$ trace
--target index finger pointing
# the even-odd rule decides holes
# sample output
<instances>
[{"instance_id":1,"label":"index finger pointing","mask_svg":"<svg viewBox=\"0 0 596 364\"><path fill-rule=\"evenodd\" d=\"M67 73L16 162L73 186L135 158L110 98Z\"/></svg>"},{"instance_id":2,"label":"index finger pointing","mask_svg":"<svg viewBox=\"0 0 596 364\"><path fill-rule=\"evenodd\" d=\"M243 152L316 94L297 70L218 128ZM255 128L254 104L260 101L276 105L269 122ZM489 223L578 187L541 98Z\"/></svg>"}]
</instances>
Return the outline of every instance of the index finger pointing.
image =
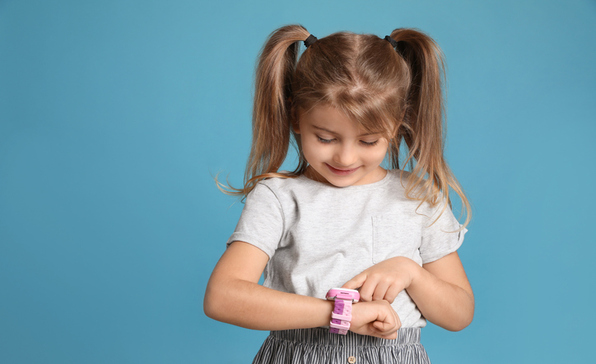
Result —
<instances>
[{"instance_id":1,"label":"index finger pointing","mask_svg":"<svg viewBox=\"0 0 596 364\"><path fill-rule=\"evenodd\" d=\"M344 284L341 288L352 289L356 289L360 288L365 281L366 279L366 275L362 273L357 275L353 278Z\"/></svg>"}]
</instances>

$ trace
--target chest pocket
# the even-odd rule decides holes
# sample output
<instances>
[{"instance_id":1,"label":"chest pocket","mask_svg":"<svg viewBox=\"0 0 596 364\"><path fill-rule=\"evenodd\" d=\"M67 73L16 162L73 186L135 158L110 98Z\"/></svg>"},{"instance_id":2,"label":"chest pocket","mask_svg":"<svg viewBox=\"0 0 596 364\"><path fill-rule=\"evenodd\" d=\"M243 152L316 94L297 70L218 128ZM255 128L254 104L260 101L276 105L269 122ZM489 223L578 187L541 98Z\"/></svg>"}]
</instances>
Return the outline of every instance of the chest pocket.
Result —
<instances>
[{"instance_id":1,"label":"chest pocket","mask_svg":"<svg viewBox=\"0 0 596 364\"><path fill-rule=\"evenodd\" d=\"M397 214L390 214L392 215L372 216L373 237L372 256L374 265L391 257L402 256L407 257L421 264L421 261L419 249L421 244L421 226L419 216L413 217Z\"/></svg>"}]
</instances>

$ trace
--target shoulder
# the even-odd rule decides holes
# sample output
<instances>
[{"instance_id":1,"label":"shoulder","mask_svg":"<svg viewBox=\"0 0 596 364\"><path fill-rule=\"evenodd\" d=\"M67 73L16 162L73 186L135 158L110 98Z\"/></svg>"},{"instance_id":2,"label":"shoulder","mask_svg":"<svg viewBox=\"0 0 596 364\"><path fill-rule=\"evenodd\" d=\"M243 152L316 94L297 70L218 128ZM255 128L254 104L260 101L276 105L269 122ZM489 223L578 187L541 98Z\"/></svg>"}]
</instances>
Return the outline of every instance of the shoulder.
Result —
<instances>
[{"instance_id":1,"label":"shoulder","mask_svg":"<svg viewBox=\"0 0 596 364\"><path fill-rule=\"evenodd\" d=\"M402 170L393 169L391 170L387 170L387 177L385 178L386 182L381 187L382 191L388 195L385 197L404 203L413 202L414 200L407 198L406 193L408 187L412 178L412 174L410 172Z\"/></svg>"},{"instance_id":2,"label":"shoulder","mask_svg":"<svg viewBox=\"0 0 596 364\"><path fill-rule=\"evenodd\" d=\"M286 187L295 183L295 180L299 178L300 177L287 176L289 177L272 177L264 179L258 182L257 185L265 186L268 188L273 189L277 189Z\"/></svg>"},{"instance_id":3,"label":"shoulder","mask_svg":"<svg viewBox=\"0 0 596 364\"><path fill-rule=\"evenodd\" d=\"M302 182L300 177L271 177L258 182L246 197L245 204L253 204L258 201L258 202L268 204L272 203L283 204L282 201L287 200L288 195L294 195L296 190L300 190L303 183Z\"/></svg>"},{"instance_id":4,"label":"shoulder","mask_svg":"<svg viewBox=\"0 0 596 364\"><path fill-rule=\"evenodd\" d=\"M387 171L392 184L394 185L397 183L404 188L408 186L408 184L417 182L414 174L408 171L396 169L392 169Z\"/></svg>"},{"instance_id":5,"label":"shoulder","mask_svg":"<svg viewBox=\"0 0 596 364\"><path fill-rule=\"evenodd\" d=\"M444 199L439 198L436 203L432 203L427 199L423 198L426 193L424 183L426 180L419 180L416 175L410 172L402 170L388 170L391 177L390 187L391 193L397 202L406 205L415 210L416 214L421 216L428 220L433 221L438 219L442 216L451 220L452 212L448 202Z\"/></svg>"},{"instance_id":6,"label":"shoulder","mask_svg":"<svg viewBox=\"0 0 596 364\"><path fill-rule=\"evenodd\" d=\"M279 196L286 194L290 194L299 193L306 190L310 190L314 187L312 181L302 175L300 176L278 177L274 177L259 181L256 185L269 189L273 193Z\"/></svg>"},{"instance_id":7,"label":"shoulder","mask_svg":"<svg viewBox=\"0 0 596 364\"><path fill-rule=\"evenodd\" d=\"M341 189L318 182L312 180L303 175L287 178L281 177L275 177L260 181L255 189L267 189L269 194L273 195L281 208L287 215L294 211L316 209L338 200L341 199Z\"/></svg>"}]
</instances>

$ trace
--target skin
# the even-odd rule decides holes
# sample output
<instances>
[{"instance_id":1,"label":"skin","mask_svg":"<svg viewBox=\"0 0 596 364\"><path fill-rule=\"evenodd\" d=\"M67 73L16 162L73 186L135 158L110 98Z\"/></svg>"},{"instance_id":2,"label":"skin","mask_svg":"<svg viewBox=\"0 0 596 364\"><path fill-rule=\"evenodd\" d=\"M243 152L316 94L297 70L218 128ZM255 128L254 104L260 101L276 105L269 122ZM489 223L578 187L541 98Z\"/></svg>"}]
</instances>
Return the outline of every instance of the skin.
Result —
<instances>
[{"instance_id":1,"label":"skin","mask_svg":"<svg viewBox=\"0 0 596 364\"><path fill-rule=\"evenodd\" d=\"M360 334L392 339L397 338L397 330L402 326L399 317L390 305L400 291L406 290L426 319L443 328L454 331L463 329L472 321L474 310L473 293L458 255L454 252L440 259L422 266L405 257L394 257L372 266L345 283L343 288L360 289L361 302L354 304L350 331ZM204 303L204 311L210 318L247 328L261 330L280 330L318 327L328 325L333 307L333 302L269 289L258 284L259 279L268 261L267 254L250 244L243 242L235 242L230 245L217 264L207 285ZM387 173L380 165L387 151L388 143L380 133L370 134L362 130L342 113L329 106L317 106L308 112L300 114L299 121L293 129L300 134L303 153L309 164L306 174L310 178L339 187L373 183L382 179Z\"/></svg>"},{"instance_id":2,"label":"skin","mask_svg":"<svg viewBox=\"0 0 596 364\"><path fill-rule=\"evenodd\" d=\"M280 330L328 326L333 308L333 302L320 299L277 291L257 284L260 276L268 260L267 254L250 244L243 242L235 242L230 245L217 264L208 283L204 303L204 310L207 316L220 321L251 329L262 330ZM353 304L352 318L350 330L360 334L392 339L396 338L396 333L400 325L397 315L386 300Z\"/></svg>"},{"instance_id":3,"label":"skin","mask_svg":"<svg viewBox=\"0 0 596 364\"><path fill-rule=\"evenodd\" d=\"M331 184L337 187L342 187L374 183L384 178L387 172L380 166L387 152L389 142L379 133L368 133L360 128L346 116L331 106L322 105L300 114L299 121L294 127L294 131L301 135L301 144L304 157L310 163L305 175L317 181Z\"/></svg>"}]
</instances>

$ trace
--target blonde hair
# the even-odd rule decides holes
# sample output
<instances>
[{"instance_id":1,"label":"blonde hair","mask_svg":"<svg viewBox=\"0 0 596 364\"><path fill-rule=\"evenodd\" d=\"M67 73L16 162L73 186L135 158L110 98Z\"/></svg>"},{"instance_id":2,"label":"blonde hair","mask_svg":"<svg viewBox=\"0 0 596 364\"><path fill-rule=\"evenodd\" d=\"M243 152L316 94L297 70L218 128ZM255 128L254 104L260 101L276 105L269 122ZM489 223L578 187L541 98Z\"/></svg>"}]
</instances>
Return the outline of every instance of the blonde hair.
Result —
<instances>
[{"instance_id":1,"label":"blonde hair","mask_svg":"<svg viewBox=\"0 0 596 364\"><path fill-rule=\"evenodd\" d=\"M292 126L300 112L322 104L330 105L343 112L367 131L383 131L390 143L387 159L391 169L404 169L407 165L412 170L406 185L406 197L436 206L444 202L443 210L450 204L449 189L453 190L462 199L462 213L466 213L465 227L470 221L470 204L463 191L444 159L444 104L443 100L444 64L441 50L430 37L415 29L395 29L390 36L397 44L396 48L389 42L374 35L338 32L318 40L299 56L300 44L311 34L301 25L289 25L278 29L270 35L261 52L257 66L253 115L253 139L244 179L244 187L238 189L218 183L223 192L245 197L260 180L272 177L295 177L304 173L308 165L301 152L299 135L294 132ZM293 137L300 158L295 171L283 173L278 172L287 155ZM407 154L404 158L399 154L404 142Z\"/></svg>"}]
</instances>

